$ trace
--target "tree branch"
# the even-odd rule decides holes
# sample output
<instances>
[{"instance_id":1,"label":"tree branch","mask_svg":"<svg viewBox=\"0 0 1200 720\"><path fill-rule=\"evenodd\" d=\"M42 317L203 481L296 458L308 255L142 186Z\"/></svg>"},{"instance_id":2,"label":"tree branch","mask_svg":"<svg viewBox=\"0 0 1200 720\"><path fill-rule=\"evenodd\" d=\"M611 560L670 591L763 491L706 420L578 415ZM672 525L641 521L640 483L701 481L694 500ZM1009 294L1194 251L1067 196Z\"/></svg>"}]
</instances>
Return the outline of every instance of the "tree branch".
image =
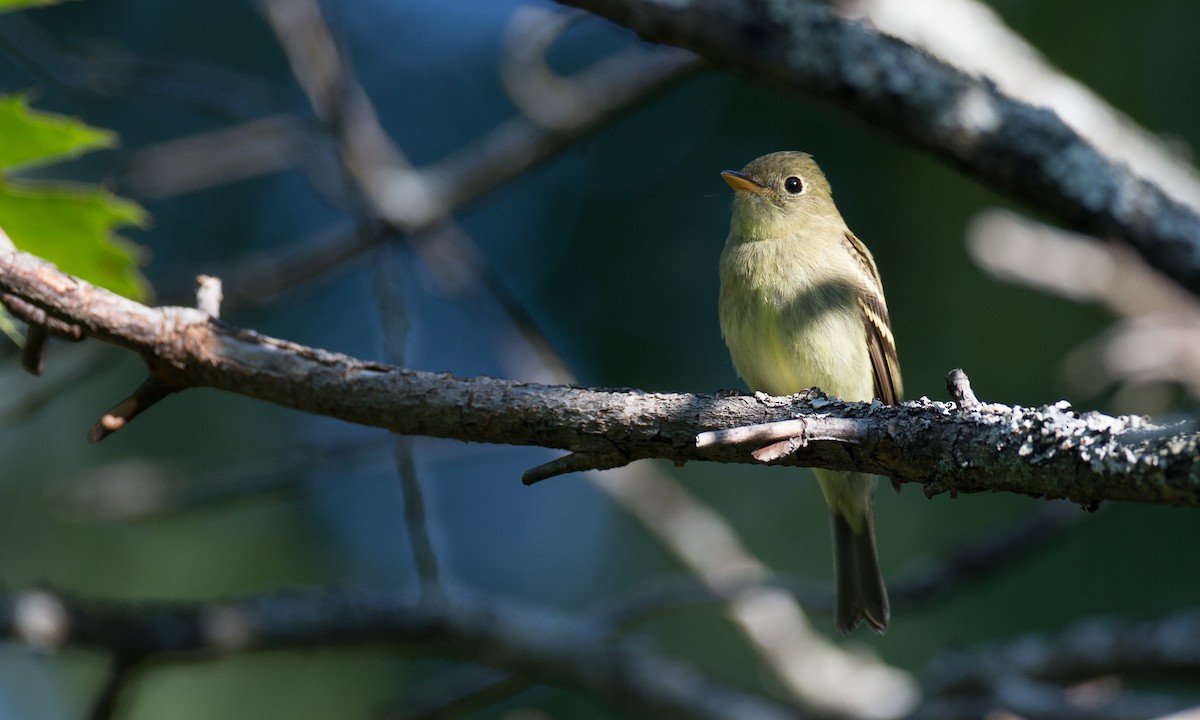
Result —
<instances>
[{"instance_id":1,"label":"tree branch","mask_svg":"<svg viewBox=\"0 0 1200 720\"><path fill-rule=\"evenodd\" d=\"M1065 402L1035 409L989 405L962 412L951 404L920 400L896 407L834 401L819 397L789 399L661 393L542 385L481 377L467 378L405 369L312 348L233 327L196 309L177 307L149 308L64 274L50 264L24 253L0 251L0 290L43 310L47 315L80 327L83 334L140 353L156 380L173 391L189 387L213 387L302 410L401 433L482 442L539 446L573 451L612 467L645 458L755 463L744 447L727 445L697 448L696 436L704 431L805 417L811 437L828 436L827 422L844 430L849 417L862 434L852 442L815 442L780 463L876 473L904 482L924 482L925 493L1003 491L1071 500L1089 506L1105 500L1200 506L1200 435L1190 421L1157 426L1140 417L1074 413Z\"/></svg>"},{"instance_id":2,"label":"tree branch","mask_svg":"<svg viewBox=\"0 0 1200 720\"><path fill-rule=\"evenodd\" d=\"M1000 93L990 81L966 74L897 39L872 30L861 22L844 19L823 3L740 0L680 0L666 3L641 0L558 0L564 4L583 8L634 30L646 40L690 49L718 66L751 74L836 102L872 124L889 130L945 159L1000 192L1087 234L1123 237L1152 265L1195 293L1200 291L1200 215L1097 151L1051 111L1022 103Z\"/></svg>"},{"instance_id":3,"label":"tree branch","mask_svg":"<svg viewBox=\"0 0 1200 720\"><path fill-rule=\"evenodd\" d=\"M1082 518L1090 517L1075 507L1058 502L1040 504L1034 511L1022 514L995 527L983 528L958 540L947 552L921 561L904 571L889 575L889 596L893 611L900 609L910 612L953 598L965 588L984 582L994 582L1038 554ZM659 614L690 606L706 605L763 586L777 588L793 598L811 614L833 615L835 600L832 587L827 583L815 583L783 574L766 576L749 570L742 574L730 573L719 582L706 585L691 575L668 576L639 584L627 592L603 600L592 612L597 633L627 632L635 625Z\"/></svg>"},{"instance_id":4,"label":"tree branch","mask_svg":"<svg viewBox=\"0 0 1200 720\"><path fill-rule=\"evenodd\" d=\"M102 650L117 658L114 672L149 672L156 664L202 661L238 653L396 643L589 692L620 707L652 712L655 717L754 720L798 719L797 711L726 685L637 641L598 631L585 620L506 603L456 596L453 602L411 603L397 599L392 591L322 589L261 594L217 602L154 602L120 603L80 599L43 590L0 593L0 637L15 639L45 653L69 647ZM1032 718L1116 718L1149 717L1188 705L1183 698L1143 695L1125 688L1123 678L1192 678L1200 666L1200 615L1195 610L1153 620L1091 619L1056 634L1028 636L1006 644L949 653L935 659L927 668L923 703L908 717L927 719L979 717L1002 709Z\"/></svg>"},{"instance_id":5,"label":"tree branch","mask_svg":"<svg viewBox=\"0 0 1200 720\"><path fill-rule=\"evenodd\" d=\"M952 701L973 703L976 707L1003 708L1023 718L1131 718L1152 717L1194 706L1194 700L1141 695L1124 687L1126 678L1193 679L1200 667L1200 613L1194 610L1154 620L1131 620L1113 617L1088 619L1057 634L1031 635L986 648L948 653L934 660L927 669L929 696L939 699L914 714L914 718L944 717L935 711Z\"/></svg>"},{"instance_id":6,"label":"tree branch","mask_svg":"<svg viewBox=\"0 0 1200 720\"><path fill-rule=\"evenodd\" d=\"M183 662L242 652L387 643L418 644L438 654L475 661L588 692L617 704L652 711L655 717L748 720L797 720L797 712L718 682L693 667L659 653L634 640L591 635L584 624L548 611L456 596L453 603L407 603L396 599L394 592L323 590L259 595L218 603L102 603L75 599L44 591L0 595L0 636L19 638L44 650L73 647L100 649L120 658L152 658L165 662ZM31 633L43 638L35 643Z\"/></svg>"}]
</instances>

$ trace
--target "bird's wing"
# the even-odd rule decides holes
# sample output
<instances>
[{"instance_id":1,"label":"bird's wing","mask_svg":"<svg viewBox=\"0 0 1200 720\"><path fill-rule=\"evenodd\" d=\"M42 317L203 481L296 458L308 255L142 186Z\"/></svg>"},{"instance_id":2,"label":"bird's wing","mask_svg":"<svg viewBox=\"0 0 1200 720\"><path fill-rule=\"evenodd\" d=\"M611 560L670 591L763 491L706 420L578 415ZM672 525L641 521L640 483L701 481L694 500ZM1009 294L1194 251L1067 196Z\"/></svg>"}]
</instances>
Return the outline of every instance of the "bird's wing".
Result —
<instances>
[{"instance_id":1,"label":"bird's wing","mask_svg":"<svg viewBox=\"0 0 1200 720\"><path fill-rule=\"evenodd\" d=\"M858 298L863 317L877 396L886 404L898 404L904 395L897 354L889 316L882 290L882 284L872 256L863 243L851 232L847 230L845 236L848 245L861 264L870 281Z\"/></svg>"}]
</instances>

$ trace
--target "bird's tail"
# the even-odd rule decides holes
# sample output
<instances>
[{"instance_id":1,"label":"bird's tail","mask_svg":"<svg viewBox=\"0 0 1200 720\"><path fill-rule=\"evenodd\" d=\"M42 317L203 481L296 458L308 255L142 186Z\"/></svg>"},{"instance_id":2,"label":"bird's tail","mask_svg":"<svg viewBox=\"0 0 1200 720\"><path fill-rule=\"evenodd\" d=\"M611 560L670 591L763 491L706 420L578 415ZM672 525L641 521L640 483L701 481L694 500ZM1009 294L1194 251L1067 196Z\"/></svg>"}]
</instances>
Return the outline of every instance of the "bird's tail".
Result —
<instances>
[{"instance_id":1,"label":"bird's tail","mask_svg":"<svg viewBox=\"0 0 1200 720\"><path fill-rule=\"evenodd\" d=\"M831 510L837 595L836 604L836 626L841 633L849 633L864 621L879 633L885 631L889 620L889 602L879 567L873 521L873 498L876 481L875 476L859 473L838 472L817 469L816 474Z\"/></svg>"},{"instance_id":2,"label":"bird's tail","mask_svg":"<svg viewBox=\"0 0 1200 720\"><path fill-rule=\"evenodd\" d=\"M880 634L887 628L890 612L887 593L879 567L873 523L873 514L869 506L856 531L846 516L836 511L832 513L833 538L837 592L836 607L836 627L842 633L849 633L864 621Z\"/></svg>"}]
</instances>

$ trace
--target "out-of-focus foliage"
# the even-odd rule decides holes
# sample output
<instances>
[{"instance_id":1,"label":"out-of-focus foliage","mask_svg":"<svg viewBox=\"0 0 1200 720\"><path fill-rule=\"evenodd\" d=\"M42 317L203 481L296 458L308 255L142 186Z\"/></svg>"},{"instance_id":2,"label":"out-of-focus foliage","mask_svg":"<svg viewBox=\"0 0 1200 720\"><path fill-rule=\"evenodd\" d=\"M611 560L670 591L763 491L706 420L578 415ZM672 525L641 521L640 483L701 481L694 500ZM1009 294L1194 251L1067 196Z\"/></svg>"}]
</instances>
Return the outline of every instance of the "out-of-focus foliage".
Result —
<instances>
[{"instance_id":1,"label":"out-of-focus foliage","mask_svg":"<svg viewBox=\"0 0 1200 720\"><path fill-rule=\"evenodd\" d=\"M0 0L0 12L4 12L22 9L23 8L53 5L67 1L65 0Z\"/></svg>"},{"instance_id":2,"label":"out-of-focus foliage","mask_svg":"<svg viewBox=\"0 0 1200 720\"><path fill-rule=\"evenodd\" d=\"M26 93L0 96L0 174L0 225L18 247L55 263L63 270L129 297L141 299L149 297L150 285L138 266L145 257L140 248L114 233L124 226L145 226L149 215L136 203L120 198L103 187L84 184L21 179L16 174L79 156L93 150L113 147L117 142L115 133L91 127L77 119L31 109Z\"/></svg>"},{"instance_id":3,"label":"out-of-focus foliage","mask_svg":"<svg viewBox=\"0 0 1200 720\"><path fill-rule=\"evenodd\" d=\"M78 120L54 114L35 111L29 107L27 93L18 93L0 97L0 134L8 140L0 150L0 168L9 171L46 164L78 156L90 150L113 147L116 143L116 135L110 131L90 127Z\"/></svg>"}]
</instances>

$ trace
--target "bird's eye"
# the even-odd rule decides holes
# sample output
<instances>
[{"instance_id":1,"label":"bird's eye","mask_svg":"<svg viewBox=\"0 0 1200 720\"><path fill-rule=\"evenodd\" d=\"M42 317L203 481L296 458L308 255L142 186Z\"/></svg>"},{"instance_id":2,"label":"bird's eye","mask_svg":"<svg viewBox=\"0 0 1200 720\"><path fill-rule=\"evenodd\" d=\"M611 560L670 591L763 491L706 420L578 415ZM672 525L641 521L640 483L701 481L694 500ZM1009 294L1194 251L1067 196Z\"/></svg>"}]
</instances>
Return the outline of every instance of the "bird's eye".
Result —
<instances>
[{"instance_id":1,"label":"bird's eye","mask_svg":"<svg viewBox=\"0 0 1200 720\"><path fill-rule=\"evenodd\" d=\"M784 187L787 192L794 195L802 192L804 187L800 178L796 176L789 176L784 183Z\"/></svg>"}]
</instances>

